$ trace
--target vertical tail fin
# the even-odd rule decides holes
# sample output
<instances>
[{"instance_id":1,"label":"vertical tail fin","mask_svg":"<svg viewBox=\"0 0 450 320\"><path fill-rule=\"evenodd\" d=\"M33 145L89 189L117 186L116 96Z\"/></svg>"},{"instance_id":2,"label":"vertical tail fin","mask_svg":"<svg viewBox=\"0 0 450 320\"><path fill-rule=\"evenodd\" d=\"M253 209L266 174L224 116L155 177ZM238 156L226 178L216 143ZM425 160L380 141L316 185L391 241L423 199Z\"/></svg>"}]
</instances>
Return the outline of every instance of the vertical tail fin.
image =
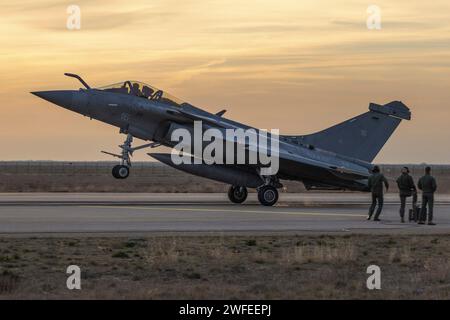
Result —
<instances>
[{"instance_id":1,"label":"vertical tail fin","mask_svg":"<svg viewBox=\"0 0 450 320\"><path fill-rule=\"evenodd\" d=\"M402 119L411 120L411 112L401 101L394 101L384 105L380 105L372 103L369 106L369 112L365 113L319 132L313 134L301 136L296 136L299 143L305 144L346 156L359 159L364 161L371 162L376 156L398 126Z\"/></svg>"}]
</instances>

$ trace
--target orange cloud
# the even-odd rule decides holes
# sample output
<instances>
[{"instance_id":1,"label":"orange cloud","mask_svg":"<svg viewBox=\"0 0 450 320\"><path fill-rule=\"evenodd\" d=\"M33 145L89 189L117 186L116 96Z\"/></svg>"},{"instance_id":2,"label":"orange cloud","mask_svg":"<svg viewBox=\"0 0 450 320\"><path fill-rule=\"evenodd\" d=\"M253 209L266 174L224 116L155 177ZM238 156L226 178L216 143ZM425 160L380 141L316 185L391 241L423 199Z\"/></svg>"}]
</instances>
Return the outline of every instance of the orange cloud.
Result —
<instances>
[{"instance_id":1,"label":"orange cloud","mask_svg":"<svg viewBox=\"0 0 450 320\"><path fill-rule=\"evenodd\" d=\"M366 29L367 1L253 1L245 2L236 0L214 1L137 0L132 2L76 0L82 11L82 25L79 31L66 30L67 1L58 0L26 1L2 4L0 24L0 84L0 133L5 151L0 151L0 159L104 159L98 150L108 148L113 150L121 138L115 128L91 121L53 106L30 95L29 91L49 89L75 88L79 84L61 75L65 72L81 73L94 87L131 78L150 83L201 107L214 111L227 107L229 117L262 128L280 128L283 134L300 134L318 130L366 110L369 102L384 103L393 100L402 100L412 108L414 120L402 125L376 160L380 162L448 162L450 151L446 146L450 136L447 126L450 77L450 27L448 22L449 2L444 0L434 1L432 6L421 1L376 1L382 10L382 30L370 31Z\"/></svg>"}]
</instances>

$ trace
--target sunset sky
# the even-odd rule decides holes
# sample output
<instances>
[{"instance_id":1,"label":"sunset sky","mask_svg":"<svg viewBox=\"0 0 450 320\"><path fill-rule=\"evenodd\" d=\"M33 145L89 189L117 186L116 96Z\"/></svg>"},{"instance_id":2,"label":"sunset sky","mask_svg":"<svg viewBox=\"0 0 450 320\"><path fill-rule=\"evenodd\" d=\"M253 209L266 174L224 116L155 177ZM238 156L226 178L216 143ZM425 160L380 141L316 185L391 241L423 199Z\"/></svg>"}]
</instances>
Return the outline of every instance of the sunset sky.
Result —
<instances>
[{"instance_id":1,"label":"sunset sky","mask_svg":"<svg viewBox=\"0 0 450 320\"><path fill-rule=\"evenodd\" d=\"M100 86L129 79L147 82L208 111L228 110L226 117L261 128L279 128L282 134L305 134L317 131L366 111L370 102L384 104L393 100L401 100L412 109L413 121L402 123L374 162L380 163L450 163L450 2L446 0L425 1L407 0L369 2L365 1L277 0L194 0L137 0L131 1L107 0L21 0L4 2L0 5L0 160L113 160L99 150L117 151L117 146L124 138L117 129L59 108L32 95L30 91L80 88L77 81L63 76L64 72L79 73L92 86ZM81 30L66 29L67 7L72 4L81 7ZM367 9L372 3L381 8L381 30L370 30L366 27ZM142 150L135 160L151 160Z\"/></svg>"}]
</instances>

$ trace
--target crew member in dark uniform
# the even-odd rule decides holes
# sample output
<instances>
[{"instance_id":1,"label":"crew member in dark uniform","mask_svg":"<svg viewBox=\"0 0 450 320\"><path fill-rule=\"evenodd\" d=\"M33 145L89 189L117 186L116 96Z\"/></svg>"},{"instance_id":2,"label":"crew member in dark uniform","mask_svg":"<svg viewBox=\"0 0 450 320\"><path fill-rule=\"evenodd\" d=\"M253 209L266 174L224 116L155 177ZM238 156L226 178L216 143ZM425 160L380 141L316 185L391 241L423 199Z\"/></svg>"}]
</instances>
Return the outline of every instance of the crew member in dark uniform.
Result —
<instances>
[{"instance_id":1,"label":"crew member in dark uniform","mask_svg":"<svg viewBox=\"0 0 450 320\"><path fill-rule=\"evenodd\" d=\"M417 192L413 179L409 174L409 168L407 167L403 167L402 169L402 173L398 178L396 181L398 186L401 204L399 212L400 213L401 221L403 224L405 221L404 216L405 214L406 198L412 196L414 192L415 193Z\"/></svg>"},{"instance_id":2,"label":"crew member in dark uniform","mask_svg":"<svg viewBox=\"0 0 450 320\"><path fill-rule=\"evenodd\" d=\"M383 205L384 200L383 191L383 183L386 188L386 192L389 188L389 185L387 180L384 175L380 173L380 169L378 166L374 166L372 173L368 180L368 186L372 194L372 203L369 210L369 214L367 220L370 220L376 207L378 202L378 207L373 221L380 221L379 217L381 213Z\"/></svg>"},{"instance_id":3,"label":"crew member in dark uniform","mask_svg":"<svg viewBox=\"0 0 450 320\"><path fill-rule=\"evenodd\" d=\"M428 225L436 225L433 222L433 214L434 198L434 194L437 188L436 180L431 174L431 169L428 165L425 169L425 175L420 178L418 183L418 187L422 192L422 205L420 219L419 224L425 224L426 220L426 214L425 212L428 204Z\"/></svg>"}]
</instances>

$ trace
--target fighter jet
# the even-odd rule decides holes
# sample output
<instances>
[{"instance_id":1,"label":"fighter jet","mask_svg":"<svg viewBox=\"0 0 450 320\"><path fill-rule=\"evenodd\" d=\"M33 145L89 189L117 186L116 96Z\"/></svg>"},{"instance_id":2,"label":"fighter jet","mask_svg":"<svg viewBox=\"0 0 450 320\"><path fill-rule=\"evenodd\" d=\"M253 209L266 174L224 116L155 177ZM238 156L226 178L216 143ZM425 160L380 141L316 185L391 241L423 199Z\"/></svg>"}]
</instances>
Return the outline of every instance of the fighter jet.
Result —
<instances>
[{"instance_id":1,"label":"fighter jet","mask_svg":"<svg viewBox=\"0 0 450 320\"><path fill-rule=\"evenodd\" d=\"M181 171L229 184L228 198L232 203L243 203L247 197L249 188L256 188L259 202L266 206L273 206L278 200L278 189L283 187L282 181L289 180L301 181L308 190L341 190L368 191L367 180L373 167L372 162L402 120L411 120L411 110L398 100L383 105L369 103L369 111L319 132L305 135L279 135L278 140L279 169L276 174L266 175L262 173L263 165L253 164L208 164L203 162L175 164L170 153L148 153L154 158ZM120 159L120 163L112 168L112 175L119 180L129 177L133 152L140 149L162 146L173 148L177 145L171 138L175 130L183 128L192 133L196 122L201 122L202 129L214 128L220 131L231 129L252 129L252 127L224 118L225 109L215 113L207 112L148 84L135 81L126 81L104 87L92 88L78 75L66 73L65 75L79 80L83 86L77 90L64 90L31 92L35 95L59 106L93 119L118 127L120 133L126 134L126 141L120 146L121 154L101 151ZM136 147L132 146L133 137L150 142Z\"/></svg>"}]
</instances>

